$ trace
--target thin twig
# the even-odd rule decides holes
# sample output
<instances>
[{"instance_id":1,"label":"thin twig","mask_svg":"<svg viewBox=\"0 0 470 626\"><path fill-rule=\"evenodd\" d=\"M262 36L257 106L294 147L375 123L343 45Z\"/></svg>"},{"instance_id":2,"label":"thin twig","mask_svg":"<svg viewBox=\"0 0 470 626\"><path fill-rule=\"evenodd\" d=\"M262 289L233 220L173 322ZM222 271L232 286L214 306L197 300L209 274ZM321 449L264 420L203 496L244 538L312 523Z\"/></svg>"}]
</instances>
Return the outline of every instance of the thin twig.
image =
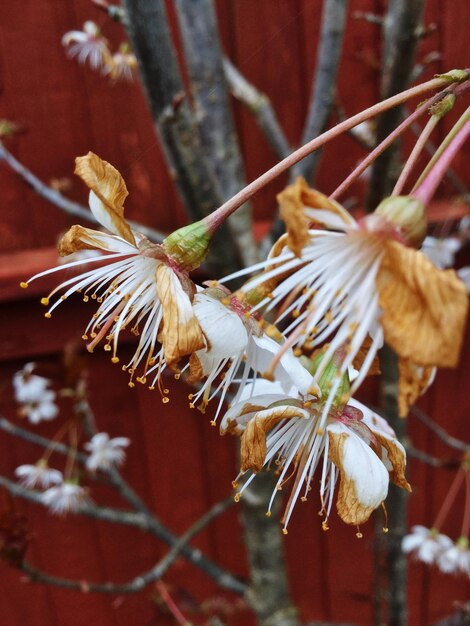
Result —
<instances>
[{"instance_id":1,"label":"thin twig","mask_svg":"<svg viewBox=\"0 0 470 626\"><path fill-rule=\"evenodd\" d=\"M347 0L323 0L322 17L315 75L312 86L310 101L301 143L304 144L321 134L325 128L334 102L337 77L346 21L347 7ZM320 150L311 153L294 167L292 171L293 177L300 175L309 180L314 177L320 154Z\"/></svg>"},{"instance_id":2,"label":"thin twig","mask_svg":"<svg viewBox=\"0 0 470 626\"><path fill-rule=\"evenodd\" d=\"M227 200L240 190L246 183L240 148L235 129L224 70L222 53L215 8L213 0L176 0L175 4L179 21L181 36L189 78L195 116L200 133L202 146L208 164L217 182L223 200ZM253 236L252 215L252 206L248 203L228 219L228 226L237 248L238 254L244 266L251 265L259 261L257 247Z\"/></svg>"},{"instance_id":3,"label":"thin twig","mask_svg":"<svg viewBox=\"0 0 470 626\"><path fill-rule=\"evenodd\" d=\"M223 64L226 79L233 96L248 108L252 113L257 124L276 154L280 158L284 158L292 152L292 147L289 143L271 103L267 95L259 90L247 80L228 58L224 57Z\"/></svg>"},{"instance_id":4,"label":"thin twig","mask_svg":"<svg viewBox=\"0 0 470 626\"><path fill-rule=\"evenodd\" d=\"M410 410L412 414L441 439L448 446L460 451L465 452L470 451L470 445L459 439L450 435L427 414L416 406L412 406Z\"/></svg>"},{"instance_id":5,"label":"thin twig","mask_svg":"<svg viewBox=\"0 0 470 626\"><path fill-rule=\"evenodd\" d=\"M58 191L52 188L43 182L13 156L0 140L0 159L4 162L16 173L39 195L61 210L68 214L85 220L94 224L101 225L90 210L86 207L67 198ZM150 228L132 220L127 220L132 228L148 237L155 242L160 242L164 240L165 235L154 229Z\"/></svg>"},{"instance_id":6,"label":"thin twig","mask_svg":"<svg viewBox=\"0 0 470 626\"><path fill-rule=\"evenodd\" d=\"M170 551L151 569L135 577L127 583L94 583L83 580L79 581L54 576L33 567L24 560L20 568L35 582L39 582L70 589L80 590L84 592L119 593L137 593L151 583L160 579L179 556L185 546L211 522L230 507L234 499L231 497L216 504L200 518L184 533L178 539L173 545Z\"/></svg>"}]
</instances>

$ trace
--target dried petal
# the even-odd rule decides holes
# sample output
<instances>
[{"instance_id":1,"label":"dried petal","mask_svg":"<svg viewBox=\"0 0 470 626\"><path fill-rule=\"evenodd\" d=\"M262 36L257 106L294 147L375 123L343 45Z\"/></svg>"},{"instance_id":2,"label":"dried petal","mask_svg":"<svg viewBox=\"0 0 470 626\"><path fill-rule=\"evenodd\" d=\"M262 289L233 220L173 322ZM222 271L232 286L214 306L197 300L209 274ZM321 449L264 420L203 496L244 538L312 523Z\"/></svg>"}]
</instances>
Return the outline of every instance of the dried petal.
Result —
<instances>
[{"instance_id":1,"label":"dried petal","mask_svg":"<svg viewBox=\"0 0 470 626\"><path fill-rule=\"evenodd\" d=\"M135 238L128 224L124 218L124 202L128 194L126 185L120 173L110 164L90 151L86 156L76 158L75 174L81 177L90 190L89 202L91 211L103 226L113 233L121 237L135 246Z\"/></svg>"},{"instance_id":2,"label":"dried petal","mask_svg":"<svg viewBox=\"0 0 470 626\"><path fill-rule=\"evenodd\" d=\"M270 408L257 412L253 418L249 421L241 438L241 466L242 472L250 469L254 472L259 472L263 466L266 456L266 437L268 432L279 422L284 419L303 418L308 418L309 414L306 410L293 406L288 406L287 405Z\"/></svg>"},{"instance_id":3,"label":"dried petal","mask_svg":"<svg viewBox=\"0 0 470 626\"><path fill-rule=\"evenodd\" d=\"M337 499L337 511L342 520L348 524L358 525L367 521L373 511L383 502L387 495L389 479L387 470L375 452L357 435L342 424L337 423L327 426L329 442L329 458L340 471L340 484Z\"/></svg>"},{"instance_id":4,"label":"dried petal","mask_svg":"<svg viewBox=\"0 0 470 626\"><path fill-rule=\"evenodd\" d=\"M157 295L161 303L163 315L162 324L159 335L159 340L163 346L166 364L171 367L183 356L191 354L205 346L203 334L195 315L189 298L183 289L177 276L166 264L159 264L156 270L156 287Z\"/></svg>"},{"instance_id":5,"label":"dried petal","mask_svg":"<svg viewBox=\"0 0 470 626\"><path fill-rule=\"evenodd\" d=\"M383 311L382 320L385 340L401 357L410 359L418 365L433 365L441 367L454 367L457 363L463 336L468 306L467 293L465 286L458 278L453 270L439 270L421 253L393 241L388 241L377 278L380 305Z\"/></svg>"},{"instance_id":6,"label":"dried petal","mask_svg":"<svg viewBox=\"0 0 470 626\"><path fill-rule=\"evenodd\" d=\"M128 253L135 254L136 250L133 246L112 235L86 228L79 225L74 225L65 233L59 242L58 247L58 252L60 256L66 256L75 252L86 249Z\"/></svg>"},{"instance_id":7,"label":"dried petal","mask_svg":"<svg viewBox=\"0 0 470 626\"><path fill-rule=\"evenodd\" d=\"M302 249L309 242L308 225L308 219L304 212L303 191L304 187L308 188L303 178L298 177L295 183L286 187L282 192L277 195L280 211L280 216L286 225L287 235L287 246L300 258Z\"/></svg>"},{"instance_id":8,"label":"dried petal","mask_svg":"<svg viewBox=\"0 0 470 626\"><path fill-rule=\"evenodd\" d=\"M354 357L352 365L356 370L360 370L362 366L372 344L371 338L368 335ZM377 375L381 374L379 359L376 353L367 374L368 376Z\"/></svg>"},{"instance_id":9,"label":"dried petal","mask_svg":"<svg viewBox=\"0 0 470 626\"><path fill-rule=\"evenodd\" d=\"M432 381L435 372L435 368L429 366L423 367L417 365L408 359L399 358L399 381L398 394L399 416L406 417L410 408L415 402L426 390Z\"/></svg>"}]
</instances>

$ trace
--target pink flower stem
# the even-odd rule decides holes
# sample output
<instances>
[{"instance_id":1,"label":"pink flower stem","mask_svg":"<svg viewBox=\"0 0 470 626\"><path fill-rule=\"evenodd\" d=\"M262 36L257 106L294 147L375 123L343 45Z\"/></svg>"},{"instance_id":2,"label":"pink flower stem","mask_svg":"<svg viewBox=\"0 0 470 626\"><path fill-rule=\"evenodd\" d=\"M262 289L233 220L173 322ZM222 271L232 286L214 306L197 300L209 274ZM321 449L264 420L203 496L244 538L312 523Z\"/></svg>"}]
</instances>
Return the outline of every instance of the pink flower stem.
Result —
<instances>
[{"instance_id":1,"label":"pink flower stem","mask_svg":"<svg viewBox=\"0 0 470 626\"><path fill-rule=\"evenodd\" d=\"M454 125L445 138L438 147L427 165L421 174L413 187L412 192L416 190L420 185L434 166L450 143L453 138L460 130L464 124L469 118L469 109L467 109ZM462 92L469 84L466 83L459 86L454 92L458 97Z\"/></svg>"},{"instance_id":2,"label":"pink flower stem","mask_svg":"<svg viewBox=\"0 0 470 626\"><path fill-rule=\"evenodd\" d=\"M421 105L410 115L393 131L367 156L339 186L330 196L331 199L335 199L345 191L379 155L383 153L402 133L434 104L438 101L442 99L446 92L445 91L437 94L428 100L425 104Z\"/></svg>"},{"instance_id":3,"label":"pink flower stem","mask_svg":"<svg viewBox=\"0 0 470 626\"><path fill-rule=\"evenodd\" d=\"M468 119L451 141L448 146L424 180L414 192L410 193L413 197L421 201L426 205L433 196L437 188L445 174L452 160L465 142L470 134L470 119ZM468 111L470 114L470 107Z\"/></svg>"},{"instance_id":4,"label":"pink flower stem","mask_svg":"<svg viewBox=\"0 0 470 626\"><path fill-rule=\"evenodd\" d=\"M401 104L414 97L418 97L431 90L449 86L449 79L444 77L438 77L402 92L370 107L340 123L296 150L246 186L211 214L211 219L219 224L226 219L236 210L262 188L305 157L329 141L372 117Z\"/></svg>"},{"instance_id":5,"label":"pink flower stem","mask_svg":"<svg viewBox=\"0 0 470 626\"><path fill-rule=\"evenodd\" d=\"M429 138L440 119L440 117L436 115L432 115L417 140L409 157L406 162L391 194L393 197L401 194L410 174Z\"/></svg>"},{"instance_id":6,"label":"pink flower stem","mask_svg":"<svg viewBox=\"0 0 470 626\"><path fill-rule=\"evenodd\" d=\"M465 473L466 489L466 498L465 503L464 514L460 536L468 538L470 530L470 473L469 469L467 469L462 471L466 472Z\"/></svg>"},{"instance_id":7,"label":"pink flower stem","mask_svg":"<svg viewBox=\"0 0 470 626\"><path fill-rule=\"evenodd\" d=\"M439 530L444 522L450 509L453 504L458 491L463 481L465 474L464 470L460 469L454 479L433 525L432 524L432 528Z\"/></svg>"},{"instance_id":8,"label":"pink flower stem","mask_svg":"<svg viewBox=\"0 0 470 626\"><path fill-rule=\"evenodd\" d=\"M181 626L188 626L189 623L181 612L176 604L168 592L165 585L162 581L156 581L156 587L164 603L167 607L177 622Z\"/></svg>"}]
</instances>

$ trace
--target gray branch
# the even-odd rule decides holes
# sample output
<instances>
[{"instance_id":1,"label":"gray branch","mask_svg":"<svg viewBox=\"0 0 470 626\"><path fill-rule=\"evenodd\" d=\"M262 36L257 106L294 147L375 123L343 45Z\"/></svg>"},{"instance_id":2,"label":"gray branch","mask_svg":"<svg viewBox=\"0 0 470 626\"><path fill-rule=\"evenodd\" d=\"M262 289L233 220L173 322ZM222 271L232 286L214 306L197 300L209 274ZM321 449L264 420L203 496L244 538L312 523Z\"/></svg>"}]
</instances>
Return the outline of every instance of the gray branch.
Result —
<instances>
[{"instance_id":1,"label":"gray branch","mask_svg":"<svg viewBox=\"0 0 470 626\"><path fill-rule=\"evenodd\" d=\"M288 587L288 580L284 555L283 537L281 533L279 520L280 498L276 499L270 517L266 517L267 506L275 485L275 477L272 473L261 472L244 492L241 499L242 507L241 519L243 523L245 542L249 559L250 575L251 582L246 594L246 599L257 615L259 626L299 626L297 611L290 598Z\"/></svg>"},{"instance_id":2,"label":"gray branch","mask_svg":"<svg viewBox=\"0 0 470 626\"><path fill-rule=\"evenodd\" d=\"M178 539L173 545L171 549L155 566L126 583L114 583L110 582L100 583L94 583L83 580L79 581L53 576L33 567L24 560L20 568L34 581L70 589L79 590L83 592L119 593L135 593L144 589L147 585L160 579L167 571L190 541L198 534L211 522L226 510L234 502L232 497L216 504L199 519L184 533Z\"/></svg>"},{"instance_id":3,"label":"gray branch","mask_svg":"<svg viewBox=\"0 0 470 626\"><path fill-rule=\"evenodd\" d=\"M241 155L233 120L223 65L222 52L215 9L213 0L176 0L178 18L196 118L206 159L215 177L223 199L227 200L237 193L246 183ZM229 218L228 226L234 238L239 256L245 266L258 262L257 248L253 236L251 204L247 203Z\"/></svg>"},{"instance_id":4,"label":"gray branch","mask_svg":"<svg viewBox=\"0 0 470 626\"><path fill-rule=\"evenodd\" d=\"M222 195L215 178L206 160L198 127L189 105L179 67L167 19L165 4L162 0L123 0L127 16L128 35L137 58L150 109L171 174L174 179L187 211L192 220L197 220L209 214L222 203ZM239 266L232 238L228 236L227 228L222 227L213 241L211 260L221 273L228 272Z\"/></svg>"},{"instance_id":5,"label":"gray branch","mask_svg":"<svg viewBox=\"0 0 470 626\"><path fill-rule=\"evenodd\" d=\"M383 50L381 96L386 98L400 92L408 86L413 68L415 53L421 30L424 0L390 0L387 13L383 25L384 45ZM369 211L374 209L379 203L391 190L396 179L396 169L394 165L397 155L397 147L393 146L387 150L376 160L372 169L367 205ZM395 107L382 114L377 120L377 143L381 142L398 124L402 115L402 107Z\"/></svg>"},{"instance_id":6,"label":"gray branch","mask_svg":"<svg viewBox=\"0 0 470 626\"><path fill-rule=\"evenodd\" d=\"M14 157L6 148L2 142L0 142L0 160L6 164L17 174L40 196L48 201L52 204L66 213L73 216L101 226L99 222L87 207L70 200L54 189L44 183ZM160 242L164 240L164 235L158 231L128 219L128 221L132 228L148 237L155 242Z\"/></svg>"},{"instance_id":7,"label":"gray branch","mask_svg":"<svg viewBox=\"0 0 470 626\"><path fill-rule=\"evenodd\" d=\"M345 27L347 10L347 0L324 0L316 69L312 87L310 102L302 138L302 145L321 134L325 128L334 102L337 76ZM301 161L294 167L292 172L293 176L301 175L308 180L314 177L321 151L317 150Z\"/></svg>"},{"instance_id":8,"label":"gray branch","mask_svg":"<svg viewBox=\"0 0 470 626\"><path fill-rule=\"evenodd\" d=\"M112 484L120 494L138 513L134 513L92 505L82 506L77 512L89 517L120 524L134 526L147 531L173 549L180 539L175 535L156 518L122 477L116 468L111 468L107 474ZM244 593L245 585L241 581L209 559L199 550L184 544L179 551L188 560L212 578L221 586L240 594ZM52 444L49 440L14 425L4 418L0 418L0 429L8 433L45 448ZM39 492L25 488L18 484L0 475L0 483L14 495L44 506ZM69 447L60 443L54 443L54 450L62 454L69 454ZM85 455L78 453L77 457L81 462L85 462ZM80 411L85 410L85 404L84 402L80 403Z\"/></svg>"},{"instance_id":9,"label":"gray branch","mask_svg":"<svg viewBox=\"0 0 470 626\"><path fill-rule=\"evenodd\" d=\"M231 62L228 58L224 57L223 64L226 78L232 95L249 109L253 115L257 124L278 157L282 159L289 155L293 150L286 137L268 96L252 85Z\"/></svg>"},{"instance_id":10,"label":"gray branch","mask_svg":"<svg viewBox=\"0 0 470 626\"><path fill-rule=\"evenodd\" d=\"M470 445L467 443L457 438L450 435L428 415L416 406L412 406L410 411L414 416L433 432L448 446L460 451L465 452L470 451Z\"/></svg>"}]
</instances>

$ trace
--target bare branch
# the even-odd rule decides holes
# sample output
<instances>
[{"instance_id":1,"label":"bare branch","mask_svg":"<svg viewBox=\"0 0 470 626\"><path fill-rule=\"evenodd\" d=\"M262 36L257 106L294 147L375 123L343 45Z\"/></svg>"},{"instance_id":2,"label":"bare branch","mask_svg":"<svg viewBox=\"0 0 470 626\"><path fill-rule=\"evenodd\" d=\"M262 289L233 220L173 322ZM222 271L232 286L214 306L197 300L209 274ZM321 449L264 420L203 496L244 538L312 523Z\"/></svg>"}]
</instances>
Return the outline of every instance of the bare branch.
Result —
<instances>
[{"instance_id":1,"label":"bare branch","mask_svg":"<svg viewBox=\"0 0 470 626\"><path fill-rule=\"evenodd\" d=\"M470 451L470 445L461 440L450 435L438 424L429 416L423 411L415 406L411 406L410 412L441 439L448 446L460 451L465 452Z\"/></svg>"},{"instance_id":2,"label":"bare branch","mask_svg":"<svg viewBox=\"0 0 470 626\"><path fill-rule=\"evenodd\" d=\"M424 0L389 0L388 9L383 25L384 41L383 51L381 96L385 98L393 95L406 88L409 83L414 63L415 52L421 29ZM372 168L371 179L367 201L368 210L372 210L377 206L384 196L390 192L396 178L396 174L393 167L397 154L397 146L392 146L381 155L375 162ZM398 124L402 115L401 107L383 113L378 119L377 128L377 141L381 142Z\"/></svg>"},{"instance_id":3,"label":"bare branch","mask_svg":"<svg viewBox=\"0 0 470 626\"><path fill-rule=\"evenodd\" d=\"M408 445L406 448L407 456L414 458L432 467L438 468L449 467L455 467L460 464L454 460L450 460L440 459L429 454L412 446Z\"/></svg>"},{"instance_id":4,"label":"bare branch","mask_svg":"<svg viewBox=\"0 0 470 626\"><path fill-rule=\"evenodd\" d=\"M246 79L227 57L223 57L223 65L226 79L233 96L247 107L252 112L259 127L276 154L279 158L283 158L287 156L292 152L292 148L289 143L280 124L276 114L267 95L260 91L250 83Z\"/></svg>"},{"instance_id":5,"label":"bare branch","mask_svg":"<svg viewBox=\"0 0 470 626\"><path fill-rule=\"evenodd\" d=\"M346 20L347 6L347 0L324 0L316 69L312 87L310 102L301 143L304 144L321 134L325 128L334 102L337 76L338 71ZM301 161L294 167L292 172L293 176L301 175L308 180L314 177L321 151L317 150Z\"/></svg>"},{"instance_id":6,"label":"bare branch","mask_svg":"<svg viewBox=\"0 0 470 626\"><path fill-rule=\"evenodd\" d=\"M176 0L176 5L195 113L205 156L219 186L223 199L227 200L240 190L246 183L241 155L233 120L222 60L222 52L215 9L213 0ZM228 219L228 226L234 238L240 258L245 266L253 264L259 260L253 234L251 205L247 203Z\"/></svg>"},{"instance_id":7,"label":"bare branch","mask_svg":"<svg viewBox=\"0 0 470 626\"><path fill-rule=\"evenodd\" d=\"M149 510L123 478L116 468L112 468L106 473L111 482L123 498L133 506L137 513L129 512L90 505L81 508L77 512L93 518L120 524L134 526L147 531L157 538L173 548L180 539L161 523ZM179 550L184 557L203 571L220 585L237 593L243 593L244 585L231 574L203 555L201 551L184 544ZM50 445L49 440L14 425L4 418L0 418L0 429L43 447ZM37 504L44 505L40 497L42 493L27 489L9 479L0 476L0 484L7 488L13 496L22 497ZM69 447L60 443L55 443L54 450L62 454L69 454ZM78 453L77 457L83 463L86 459L85 455ZM84 403L80 403L80 409L84 410Z\"/></svg>"},{"instance_id":8,"label":"bare branch","mask_svg":"<svg viewBox=\"0 0 470 626\"><path fill-rule=\"evenodd\" d=\"M279 520L280 499L275 500L270 517L266 516L269 501L275 486L275 477L272 473L261 472L243 493L241 501L242 507L241 519L243 524L245 541L249 560L251 583L246 594L246 598L250 605L256 613L260 624L272 624L276 626L299 626L297 611L290 598L288 587L288 580L284 555L284 549Z\"/></svg>"},{"instance_id":9,"label":"bare branch","mask_svg":"<svg viewBox=\"0 0 470 626\"><path fill-rule=\"evenodd\" d=\"M102 226L99 222L88 208L65 197L58 191L45 184L38 178L27 168L22 164L9 152L0 140L0 159L4 162L28 184L37 194L68 214ZM160 232L136 222L129 220L128 221L132 228L148 237L156 242L162 242L165 236Z\"/></svg>"},{"instance_id":10,"label":"bare branch","mask_svg":"<svg viewBox=\"0 0 470 626\"><path fill-rule=\"evenodd\" d=\"M140 591L149 584L158 580L164 575L190 541L210 523L231 506L234 498L230 498L216 504L199 519L184 533L176 540L171 549L153 568L139 575L126 583L94 583L83 580L79 581L57 577L46 573L29 565L25 560L20 567L34 582L39 582L70 589L79 590L83 592L118 593L135 593Z\"/></svg>"},{"instance_id":11,"label":"bare branch","mask_svg":"<svg viewBox=\"0 0 470 626\"><path fill-rule=\"evenodd\" d=\"M205 157L198 128L187 99L168 23L165 4L162 0L124 0L123 4L126 11L128 34L139 64L141 74L153 118L170 171L175 181L189 216L193 220L200 219L217 208L222 201L222 195ZM225 227L216 236L211 247L211 262L221 273L228 272L239 266L232 238L228 234Z\"/></svg>"}]
</instances>

